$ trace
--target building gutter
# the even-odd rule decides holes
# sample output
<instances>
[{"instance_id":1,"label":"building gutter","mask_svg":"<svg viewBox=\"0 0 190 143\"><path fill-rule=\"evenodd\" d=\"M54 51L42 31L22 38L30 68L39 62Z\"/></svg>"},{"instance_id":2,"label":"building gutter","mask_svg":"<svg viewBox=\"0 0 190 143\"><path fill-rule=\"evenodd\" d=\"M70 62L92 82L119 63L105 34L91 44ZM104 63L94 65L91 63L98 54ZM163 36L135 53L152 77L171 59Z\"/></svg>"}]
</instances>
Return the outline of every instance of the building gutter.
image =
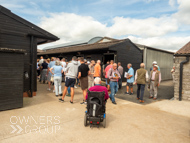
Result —
<instances>
[{"instance_id":1,"label":"building gutter","mask_svg":"<svg viewBox=\"0 0 190 143\"><path fill-rule=\"evenodd\" d=\"M186 56L186 60L182 61L180 64L180 78L179 91L179 101L183 100L182 99L182 88L183 74L183 65L188 62L189 62L189 56Z\"/></svg>"}]
</instances>

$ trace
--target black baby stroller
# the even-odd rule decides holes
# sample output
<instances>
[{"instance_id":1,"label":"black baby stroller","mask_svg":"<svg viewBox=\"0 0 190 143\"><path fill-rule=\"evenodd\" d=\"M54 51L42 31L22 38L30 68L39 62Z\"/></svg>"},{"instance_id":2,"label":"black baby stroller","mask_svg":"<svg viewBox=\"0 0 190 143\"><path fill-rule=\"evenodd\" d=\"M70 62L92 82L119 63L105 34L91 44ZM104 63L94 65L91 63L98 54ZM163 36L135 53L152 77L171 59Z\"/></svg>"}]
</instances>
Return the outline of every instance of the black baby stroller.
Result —
<instances>
[{"instance_id":1,"label":"black baby stroller","mask_svg":"<svg viewBox=\"0 0 190 143\"><path fill-rule=\"evenodd\" d=\"M98 92L88 91L87 107L87 111L85 111L84 124L84 126L87 126L88 123L90 123L90 127L93 126L98 126L99 128L100 123L103 122L103 126L105 129L106 125L106 119L105 106L106 102L104 98L105 97L105 93L104 91L102 92Z\"/></svg>"}]
</instances>

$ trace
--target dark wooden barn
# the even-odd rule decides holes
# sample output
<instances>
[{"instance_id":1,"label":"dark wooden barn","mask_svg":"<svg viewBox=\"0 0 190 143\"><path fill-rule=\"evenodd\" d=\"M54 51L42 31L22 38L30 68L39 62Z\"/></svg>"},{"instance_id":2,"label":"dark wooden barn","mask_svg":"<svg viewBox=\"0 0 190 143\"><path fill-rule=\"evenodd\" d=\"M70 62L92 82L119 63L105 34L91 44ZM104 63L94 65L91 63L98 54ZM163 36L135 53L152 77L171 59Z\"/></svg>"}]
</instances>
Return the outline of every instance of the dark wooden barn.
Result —
<instances>
[{"instance_id":1,"label":"dark wooden barn","mask_svg":"<svg viewBox=\"0 0 190 143\"><path fill-rule=\"evenodd\" d=\"M22 80L24 76L24 58L25 50L12 49L4 48L0 48L0 60L1 58L0 67L0 74L1 78L0 83L0 110L4 110L9 109L22 107L23 105L23 80Z\"/></svg>"},{"instance_id":2,"label":"dark wooden barn","mask_svg":"<svg viewBox=\"0 0 190 143\"><path fill-rule=\"evenodd\" d=\"M0 60L1 62L0 69L0 75L1 79L4 78L9 78L9 75L12 75L13 71L11 67L12 66L11 62L15 63L14 67L18 70L16 72L14 69L14 74L20 73L20 76L16 78L18 79L16 80L22 81L22 84L17 82L13 85L14 89L10 87L11 92L13 93L16 87L23 90L22 91L23 95L31 97L34 96L37 90L36 75L36 71L37 49L37 45L55 41L59 39L59 38L44 30L33 24L14 14L9 10L0 5L0 47L4 47L10 50L10 49L14 49L16 51L17 49L26 51L23 53L25 54L16 53L7 55L7 51L1 52ZM7 82L3 79L4 83L1 82L1 84L7 84L7 86L12 85L11 81ZM0 104L5 101L3 97L1 96L0 100ZM2 68L7 71L2 75L1 73L2 69ZM8 109L14 108L18 107L13 105L8 108L5 109ZM6 60L6 65L2 65L4 61L5 62ZM22 68L23 70L22 75L20 72L21 72ZM11 55L15 55L12 58ZM24 77L28 75L28 78ZM8 105L8 100L6 100ZM2 89L0 95L1 94L3 89ZM20 94L22 93L17 93Z\"/></svg>"},{"instance_id":3,"label":"dark wooden barn","mask_svg":"<svg viewBox=\"0 0 190 143\"><path fill-rule=\"evenodd\" d=\"M38 53L38 56L43 56L46 58L53 57L66 58L68 62L70 59L71 61L72 56L83 57L89 61L92 60L101 60L103 65L104 64L109 60L113 60L116 62L121 62L122 66L124 67L124 71L128 71L127 66L128 63L132 63L133 67L135 70L139 68L140 63L141 63L143 58L143 54L141 50L132 42L129 39L117 40L104 37L103 39L97 41L97 42L90 44L86 43L88 44L69 46L59 47L47 50L43 52ZM123 80L125 80L124 77Z\"/></svg>"}]
</instances>

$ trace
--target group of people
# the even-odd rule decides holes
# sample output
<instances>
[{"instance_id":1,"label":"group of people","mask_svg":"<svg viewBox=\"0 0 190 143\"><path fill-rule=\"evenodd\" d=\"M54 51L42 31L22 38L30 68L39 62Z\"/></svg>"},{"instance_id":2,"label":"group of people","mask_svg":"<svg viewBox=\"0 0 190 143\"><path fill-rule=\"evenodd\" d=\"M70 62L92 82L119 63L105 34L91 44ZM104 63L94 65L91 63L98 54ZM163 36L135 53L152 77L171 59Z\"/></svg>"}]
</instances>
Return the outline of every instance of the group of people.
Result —
<instances>
[{"instance_id":1,"label":"group of people","mask_svg":"<svg viewBox=\"0 0 190 143\"><path fill-rule=\"evenodd\" d=\"M137 100L140 100L141 103L144 103L143 96L144 98L144 92L146 83L148 82L148 89L150 90L150 94L149 98L151 99L152 97L155 101L157 99L158 89L159 86L161 81L161 74L159 66L158 66L156 61L155 60L152 64L152 67L150 69L150 75L149 77L148 72L149 71L145 70L145 64L143 63L140 64L140 68L137 70L135 74L134 73L134 69L132 68L132 64L129 63L127 66L128 70L129 69L125 76L127 80L126 90L125 94L128 94L133 95L133 85L136 84L137 86ZM130 93L129 91L130 88Z\"/></svg>"},{"instance_id":2,"label":"group of people","mask_svg":"<svg viewBox=\"0 0 190 143\"><path fill-rule=\"evenodd\" d=\"M73 103L74 95L74 89L76 85L80 85L83 93L83 100L80 104L86 104L87 90L95 90L100 91L98 90L106 91L110 93L106 98L109 97L113 104L116 104L115 97L116 94L119 88L120 90L122 86L122 76L124 72L120 62L116 63L112 60L107 62L102 68L100 59L96 61L87 61L82 57L77 58L75 55L70 62L66 62L64 58L61 60L58 58L51 57L51 61L48 59L46 60L41 56L40 60L37 61L37 66L38 76L41 75L39 80L45 82L46 79L48 83L48 88L47 90L51 91L51 83L54 83L54 90L56 97L61 96L59 101L63 102L66 95L71 97L70 103ZM146 83L147 81L149 86L150 92L150 98L157 99L157 91L161 81L161 76L160 69L155 60L153 63L153 68L152 66L149 78L148 73L144 68L145 67L144 63L140 63L140 70L139 68L134 75L134 70L131 63L127 64L128 72L125 72L124 76L127 80L126 90L125 94L133 95L133 87L134 83L137 84L137 99L142 103L144 102L143 97ZM102 72L103 70L103 75L106 80L106 87L101 87L101 80ZM62 93L62 78L65 82L65 87Z\"/></svg>"}]
</instances>

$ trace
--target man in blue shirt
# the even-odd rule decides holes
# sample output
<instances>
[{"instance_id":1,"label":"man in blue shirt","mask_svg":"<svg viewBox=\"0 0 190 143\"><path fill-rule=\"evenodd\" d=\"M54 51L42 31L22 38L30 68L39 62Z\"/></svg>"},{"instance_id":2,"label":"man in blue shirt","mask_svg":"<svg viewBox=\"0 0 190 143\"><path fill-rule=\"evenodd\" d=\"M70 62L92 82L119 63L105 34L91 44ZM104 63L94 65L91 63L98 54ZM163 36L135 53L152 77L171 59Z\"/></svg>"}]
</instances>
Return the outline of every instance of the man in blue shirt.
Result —
<instances>
[{"instance_id":1,"label":"man in blue shirt","mask_svg":"<svg viewBox=\"0 0 190 143\"><path fill-rule=\"evenodd\" d=\"M128 70L129 69L126 77L127 79L126 91L127 90L125 93L125 94L129 94L129 87L131 91L130 94L131 95L133 95L133 90L134 76L134 68L133 70L132 65L130 62L127 66Z\"/></svg>"}]
</instances>

